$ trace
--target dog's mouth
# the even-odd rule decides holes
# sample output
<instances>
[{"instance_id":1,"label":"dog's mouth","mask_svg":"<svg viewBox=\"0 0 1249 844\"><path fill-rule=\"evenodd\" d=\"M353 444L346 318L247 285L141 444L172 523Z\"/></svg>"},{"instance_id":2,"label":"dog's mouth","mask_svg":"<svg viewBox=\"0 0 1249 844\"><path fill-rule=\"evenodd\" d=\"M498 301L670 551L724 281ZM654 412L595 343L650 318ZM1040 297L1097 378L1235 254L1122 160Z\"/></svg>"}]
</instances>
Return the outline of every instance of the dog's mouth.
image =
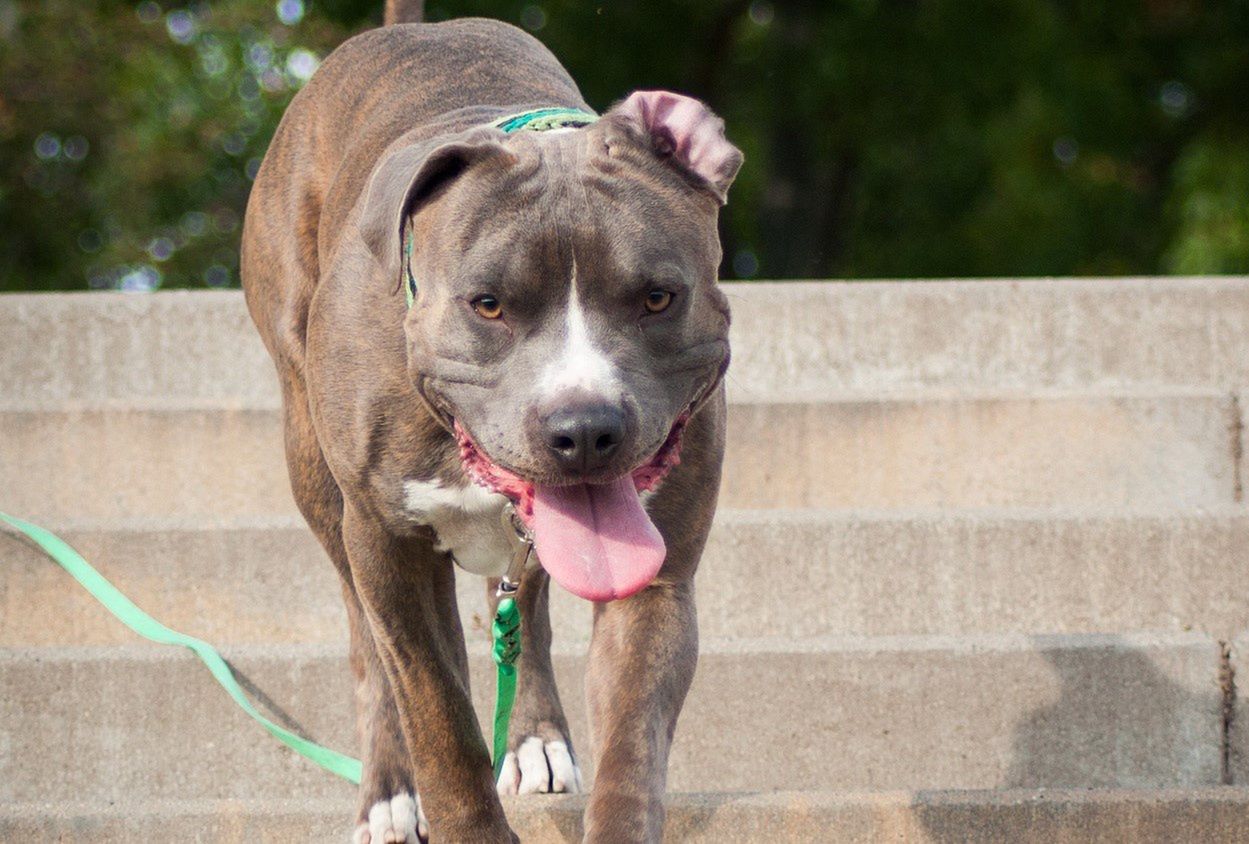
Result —
<instances>
[{"instance_id":1,"label":"dog's mouth","mask_svg":"<svg viewBox=\"0 0 1249 844\"><path fill-rule=\"evenodd\" d=\"M492 460L458 421L453 422L463 468L473 482L509 498L532 537L537 558L553 579L570 592L590 601L602 602L629 597L647 586L656 576L667 554L663 539L641 503L640 493L657 488L680 459L682 435L691 413L686 410L675 422L665 440L648 461L617 479L604 482L552 485L530 480Z\"/></svg>"}]
</instances>

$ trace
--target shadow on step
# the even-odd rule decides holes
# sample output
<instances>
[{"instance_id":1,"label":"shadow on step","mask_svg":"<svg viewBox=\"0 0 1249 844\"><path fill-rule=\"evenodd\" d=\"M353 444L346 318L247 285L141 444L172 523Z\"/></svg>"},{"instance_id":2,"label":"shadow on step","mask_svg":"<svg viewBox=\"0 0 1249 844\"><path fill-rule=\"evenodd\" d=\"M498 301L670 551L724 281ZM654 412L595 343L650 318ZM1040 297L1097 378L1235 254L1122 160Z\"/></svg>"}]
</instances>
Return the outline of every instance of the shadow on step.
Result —
<instances>
[{"instance_id":1,"label":"shadow on step","mask_svg":"<svg viewBox=\"0 0 1249 844\"><path fill-rule=\"evenodd\" d=\"M1049 637L1032 637L1037 649L1053 667L1060 683L1057 700L1034 711L1015 728L1010 766L1003 787L1014 788L1166 787L1216 785L1222 781L1223 707L1218 682L1219 656L1216 643L1206 641L1187 647L1154 648L1118 637L1097 637L1098 644L1080 648L1055 648Z\"/></svg>"},{"instance_id":2,"label":"shadow on step","mask_svg":"<svg viewBox=\"0 0 1249 844\"><path fill-rule=\"evenodd\" d=\"M1122 790L1216 787L1224 780L1223 697L1218 683L1220 656L1216 642L1196 638L1191 645L1154 646L1141 637L1090 636L1086 647L1060 647L1052 636L1031 637L1036 649L1053 668L1058 685L1053 700L1035 709L1016 725L1002 789L1032 790L990 798L991 792L916 792L911 810L925 840L936 842L1066 840L1081 830L1115 830L1113 841L1192 840L1193 824L1223 823L1202 800L1167 802L1130 799ZM1005 699L1015 692L1010 688L989 688L984 693ZM1120 789L1118 796L1094 793L1088 789Z\"/></svg>"}]
</instances>

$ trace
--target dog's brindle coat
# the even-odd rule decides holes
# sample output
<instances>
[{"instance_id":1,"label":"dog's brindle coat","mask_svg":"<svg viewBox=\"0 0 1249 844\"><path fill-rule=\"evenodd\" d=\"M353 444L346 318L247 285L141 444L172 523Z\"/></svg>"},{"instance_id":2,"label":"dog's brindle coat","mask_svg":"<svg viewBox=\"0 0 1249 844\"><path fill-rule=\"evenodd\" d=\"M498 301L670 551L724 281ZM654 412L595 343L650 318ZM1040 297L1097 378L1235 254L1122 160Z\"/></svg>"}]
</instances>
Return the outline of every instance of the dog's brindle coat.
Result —
<instances>
[{"instance_id":1,"label":"dog's brindle coat","mask_svg":"<svg viewBox=\"0 0 1249 844\"><path fill-rule=\"evenodd\" d=\"M488 124L503 116L546 105L587 109L573 81L542 45L514 27L483 20L389 26L354 37L332 54L292 102L274 138L253 189L244 227L242 273L249 309L275 362L283 390L286 453L295 500L341 576L348 614L364 767L356 841L406 840L416 787L435 840L513 841L497 797L487 747L470 705L466 651L455 600L453 558L499 548L498 575L507 559L495 532L501 498L468 482L449 426L458 421L492 460L528 480L556 483L622 475L647 461L683 410L696 409L685 431L681 462L645 503L668 548L663 568L652 584L628 599L596 605L586 688L593 729L596 779L584 819L586 841L657 840L661 835L667 758L675 723L695 669L697 640L692 579L713 515L722 457L728 309L715 278L720 255L715 218L741 157L723 138L719 121L693 100L657 92L635 94L591 126L575 130L504 135ZM546 573L529 569L521 587L524 647L509 748L572 746L552 675ZM627 422L620 447L594 465L573 472L545 445L543 425L553 406L609 399ZM420 285L414 308L404 307L401 234L410 225L415 243L410 265ZM521 782L521 790L574 789L577 781L552 757L553 782ZM470 304L484 290L499 299L504 317L484 320ZM676 294L666 312L647 313L644 299L656 286ZM574 310L579 346L568 351Z\"/></svg>"}]
</instances>

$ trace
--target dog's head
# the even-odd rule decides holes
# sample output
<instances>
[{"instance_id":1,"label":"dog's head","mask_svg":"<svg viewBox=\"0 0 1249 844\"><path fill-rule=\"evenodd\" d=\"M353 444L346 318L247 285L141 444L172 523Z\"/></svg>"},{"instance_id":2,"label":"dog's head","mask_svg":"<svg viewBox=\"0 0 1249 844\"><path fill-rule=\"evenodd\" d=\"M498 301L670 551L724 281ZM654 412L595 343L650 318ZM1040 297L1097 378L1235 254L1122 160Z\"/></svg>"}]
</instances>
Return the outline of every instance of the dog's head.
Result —
<instances>
[{"instance_id":1,"label":"dog's head","mask_svg":"<svg viewBox=\"0 0 1249 844\"><path fill-rule=\"evenodd\" d=\"M663 562L663 543L639 502L638 491L653 487L677 460L685 421L714 390L728 363L728 305L716 282L721 253L715 224L742 156L724 137L722 122L697 100L665 92L636 92L589 127L509 134L483 126L437 145L416 144L390 151L374 173L360 222L361 233L382 266L404 285L410 273L417 291L405 322L410 376L429 408L459 439L465 470L478 482L511 497L532 530L541 562L569 590L596 601L625 596L647 585Z\"/></svg>"}]
</instances>

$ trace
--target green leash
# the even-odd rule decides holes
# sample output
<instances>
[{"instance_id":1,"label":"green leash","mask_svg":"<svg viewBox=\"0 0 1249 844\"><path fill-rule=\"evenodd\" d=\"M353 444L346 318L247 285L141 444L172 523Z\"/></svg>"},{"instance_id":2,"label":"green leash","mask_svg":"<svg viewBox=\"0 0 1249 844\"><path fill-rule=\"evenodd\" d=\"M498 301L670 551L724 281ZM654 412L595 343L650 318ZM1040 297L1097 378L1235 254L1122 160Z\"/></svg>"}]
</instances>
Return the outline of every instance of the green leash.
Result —
<instances>
[{"instance_id":1,"label":"green leash","mask_svg":"<svg viewBox=\"0 0 1249 844\"><path fill-rule=\"evenodd\" d=\"M510 719L514 701L516 685L516 662L521 652L520 611L513 597L504 597L499 602L492 626L492 633L494 642L492 654L497 666L496 696L493 723L493 739L494 779L498 782L506 754Z\"/></svg>"},{"instance_id":2,"label":"green leash","mask_svg":"<svg viewBox=\"0 0 1249 844\"><path fill-rule=\"evenodd\" d=\"M493 754L495 783L499 780L507 750L508 733L516 686L516 663L521 654L521 613L515 599L525 567L530 559L533 546L530 534L518 517L512 504L507 504L502 512L505 529L511 529L517 537L517 544L507 570L501 579L496 590L498 602L492 626L493 647L492 654L497 665L495 706L493 721Z\"/></svg>"},{"instance_id":3,"label":"green leash","mask_svg":"<svg viewBox=\"0 0 1249 844\"><path fill-rule=\"evenodd\" d=\"M197 638L172 630L154 619L131 601L65 542L50 532L36 525L0 512L0 519L28 537L72 576L112 614L136 633L154 642L187 647L199 657L214 677L241 709L281 742L322 768L355 784L361 781L362 766L359 760L329 749L295 734L264 717L250 702L237 682L229 665L211 645Z\"/></svg>"}]
</instances>

